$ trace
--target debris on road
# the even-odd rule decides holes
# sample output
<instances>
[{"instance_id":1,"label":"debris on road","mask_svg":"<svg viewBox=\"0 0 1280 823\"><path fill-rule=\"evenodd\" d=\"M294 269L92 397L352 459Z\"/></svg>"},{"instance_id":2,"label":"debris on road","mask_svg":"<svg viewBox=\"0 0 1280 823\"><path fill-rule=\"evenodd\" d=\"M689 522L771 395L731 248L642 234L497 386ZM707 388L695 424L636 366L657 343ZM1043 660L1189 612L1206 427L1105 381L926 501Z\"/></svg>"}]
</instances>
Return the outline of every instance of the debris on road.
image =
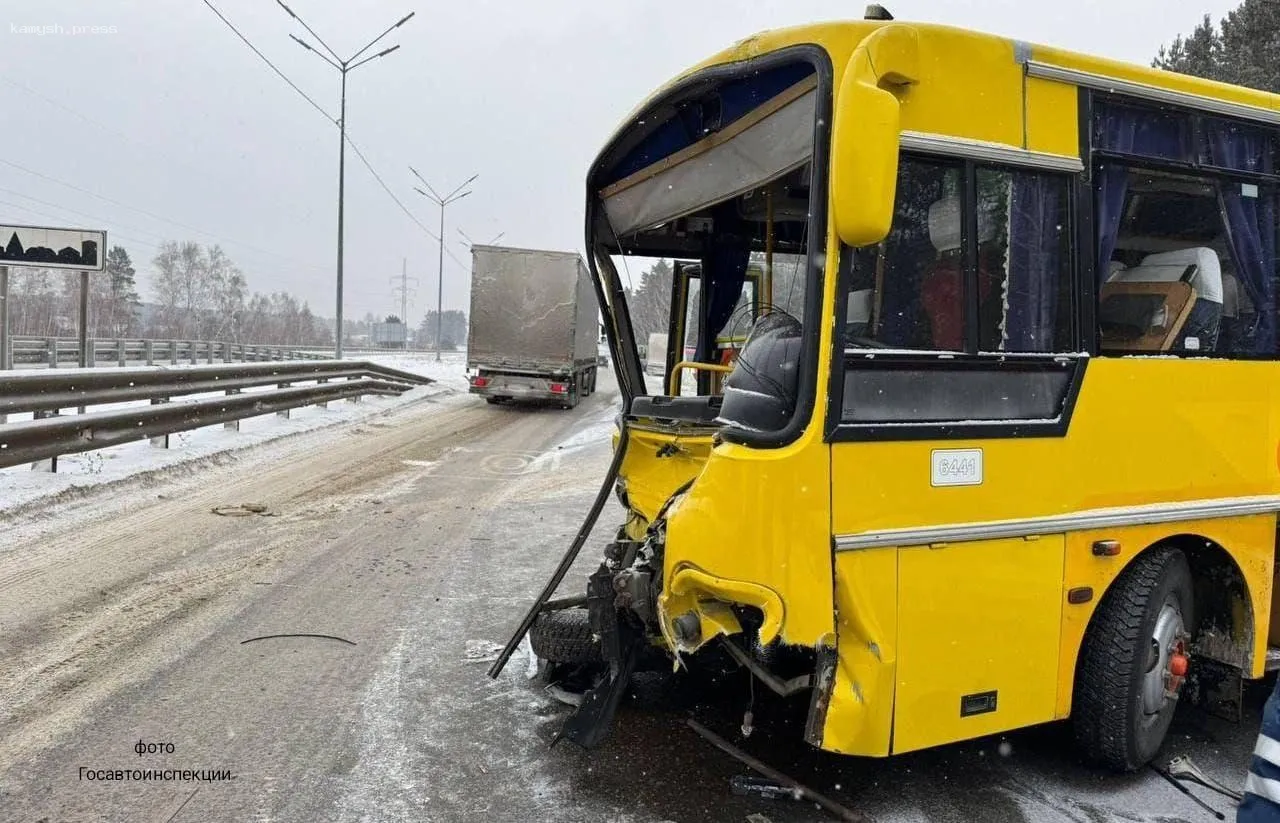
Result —
<instances>
[{"instance_id":1,"label":"debris on road","mask_svg":"<svg viewBox=\"0 0 1280 823\"><path fill-rule=\"evenodd\" d=\"M284 638L314 638L334 640L354 646L358 643L341 637L326 634L306 633L282 633L252 637L245 640L241 641L241 645L256 641L269 639Z\"/></svg>"},{"instance_id":2,"label":"debris on road","mask_svg":"<svg viewBox=\"0 0 1280 823\"><path fill-rule=\"evenodd\" d=\"M1173 758L1167 766L1167 771L1171 777L1196 783L1227 797L1239 803L1243 800L1243 794L1227 787L1212 778L1207 776L1189 756L1184 755Z\"/></svg>"},{"instance_id":3,"label":"debris on road","mask_svg":"<svg viewBox=\"0 0 1280 823\"><path fill-rule=\"evenodd\" d=\"M551 697L564 704L576 707L581 705L583 698L583 694L570 691L554 684L546 686L545 690Z\"/></svg>"},{"instance_id":4,"label":"debris on road","mask_svg":"<svg viewBox=\"0 0 1280 823\"><path fill-rule=\"evenodd\" d=\"M803 791L779 782L745 775L734 775L729 782L732 793L736 795L770 799L786 799L801 800L803 796Z\"/></svg>"},{"instance_id":5,"label":"debris on road","mask_svg":"<svg viewBox=\"0 0 1280 823\"><path fill-rule=\"evenodd\" d=\"M463 658L466 662L475 663L492 662L496 660L503 647L490 641L473 639L466 642Z\"/></svg>"},{"instance_id":6,"label":"debris on road","mask_svg":"<svg viewBox=\"0 0 1280 823\"><path fill-rule=\"evenodd\" d=\"M1152 763L1149 768L1160 776L1203 809L1211 814L1218 820L1226 820L1224 813L1215 809L1197 796L1168 772L1157 767Z\"/></svg>"},{"instance_id":7,"label":"debris on road","mask_svg":"<svg viewBox=\"0 0 1280 823\"><path fill-rule=\"evenodd\" d=\"M539 669L539 664L537 656L532 647L531 639L527 634L522 643L522 647L525 651L527 656L526 675L526 679L532 680L537 677Z\"/></svg>"},{"instance_id":8,"label":"debris on road","mask_svg":"<svg viewBox=\"0 0 1280 823\"><path fill-rule=\"evenodd\" d=\"M718 748L767 778L792 790L800 792L802 798L810 800L839 819L851 823L872 823L871 818L853 811L831 799L805 786L794 779L776 770L736 747L690 717L686 722L691 729Z\"/></svg>"},{"instance_id":9,"label":"debris on road","mask_svg":"<svg viewBox=\"0 0 1280 823\"><path fill-rule=\"evenodd\" d=\"M214 515L235 517L256 515L273 517L279 515L264 504L258 503L244 503L237 505L218 506L211 509Z\"/></svg>"}]
</instances>

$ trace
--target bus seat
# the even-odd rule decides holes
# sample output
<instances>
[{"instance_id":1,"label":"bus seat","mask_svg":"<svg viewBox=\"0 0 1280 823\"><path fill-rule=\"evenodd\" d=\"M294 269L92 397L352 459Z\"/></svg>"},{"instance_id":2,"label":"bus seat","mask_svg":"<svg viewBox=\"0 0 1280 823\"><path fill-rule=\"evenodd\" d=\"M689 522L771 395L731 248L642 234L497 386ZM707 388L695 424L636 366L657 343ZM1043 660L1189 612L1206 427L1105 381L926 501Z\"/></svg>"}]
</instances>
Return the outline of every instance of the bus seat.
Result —
<instances>
[{"instance_id":1,"label":"bus seat","mask_svg":"<svg viewBox=\"0 0 1280 823\"><path fill-rule=\"evenodd\" d=\"M1223 309L1223 278L1220 261L1216 253L1207 247L1195 247L1174 251L1151 254L1144 257L1138 265L1116 271L1106 284L1138 284L1187 283L1195 291L1195 300L1172 348L1190 351L1213 351L1216 347ZM1104 287L1102 297L1106 299L1108 290ZM1107 313L1104 308L1102 313L1104 320Z\"/></svg>"},{"instance_id":2,"label":"bus seat","mask_svg":"<svg viewBox=\"0 0 1280 823\"><path fill-rule=\"evenodd\" d=\"M1189 283L1196 291L1198 298L1221 305L1223 298L1221 265L1217 254L1205 246L1146 255L1138 265L1118 272L1117 282L1172 282L1183 280Z\"/></svg>"},{"instance_id":3,"label":"bus seat","mask_svg":"<svg viewBox=\"0 0 1280 823\"><path fill-rule=\"evenodd\" d=\"M959 197L946 197L934 202L930 207L928 217L929 239L940 256L922 282L922 302L931 327L933 348L949 350L961 350L964 342L963 267L957 253L961 247L961 206ZM993 241L995 234L994 221L987 210L980 210L979 215L979 244ZM981 262L980 255L979 278L980 300L986 300L994 280Z\"/></svg>"},{"instance_id":4,"label":"bus seat","mask_svg":"<svg viewBox=\"0 0 1280 823\"><path fill-rule=\"evenodd\" d=\"M863 289L849 292L847 300L846 333L849 338L864 338L869 336L873 302L874 289Z\"/></svg>"}]
</instances>

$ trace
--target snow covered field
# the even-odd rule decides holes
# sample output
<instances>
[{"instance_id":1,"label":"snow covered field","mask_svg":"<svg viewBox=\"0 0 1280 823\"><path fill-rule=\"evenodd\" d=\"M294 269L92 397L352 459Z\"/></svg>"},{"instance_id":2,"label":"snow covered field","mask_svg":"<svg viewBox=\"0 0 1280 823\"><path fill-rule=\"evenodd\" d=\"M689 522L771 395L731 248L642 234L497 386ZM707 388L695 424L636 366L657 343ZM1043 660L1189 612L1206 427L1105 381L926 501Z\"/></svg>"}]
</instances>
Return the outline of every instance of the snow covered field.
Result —
<instances>
[{"instance_id":1,"label":"snow covered field","mask_svg":"<svg viewBox=\"0 0 1280 823\"><path fill-rule=\"evenodd\" d=\"M438 382L409 391L398 397L367 397L357 404L345 401L331 402L327 408L305 407L292 410L288 420L272 414L241 420L239 432L217 425L171 435L169 449L154 447L146 440L58 458L56 473L37 471L26 465L0 469L0 512L81 488L120 481L130 477L167 468L183 466L300 433L370 418L407 404L422 403L429 398L441 403L441 407L466 401L465 352L447 352L438 364L433 353L358 354L347 359L368 361L431 378ZM135 404L90 407L90 411L105 411ZM11 415L10 421L30 419L30 415ZM215 395L198 395L183 399L192 400ZM163 366L167 369L183 369L187 366Z\"/></svg>"}]
</instances>

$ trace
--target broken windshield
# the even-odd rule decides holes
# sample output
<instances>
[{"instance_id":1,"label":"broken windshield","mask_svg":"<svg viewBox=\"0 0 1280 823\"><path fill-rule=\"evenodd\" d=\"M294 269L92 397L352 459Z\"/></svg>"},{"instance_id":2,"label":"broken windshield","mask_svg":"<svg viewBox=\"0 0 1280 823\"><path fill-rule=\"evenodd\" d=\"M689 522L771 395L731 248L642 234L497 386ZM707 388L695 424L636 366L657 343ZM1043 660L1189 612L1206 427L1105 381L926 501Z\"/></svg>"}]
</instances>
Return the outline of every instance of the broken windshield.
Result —
<instances>
[{"instance_id":1,"label":"broken windshield","mask_svg":"<svg viewBox=\"0 0 1280 823\"><path fill-rule=\"evenodd\" d=\"M746 351L753 325L766 314L785 311L801 327L807 293L813 160L818 92L817 76L809 63L789 62L769 69L747 73L717 84L695 83L679 98L635 119L615 141L609 167L593 182L598 208L594 225L608 276L616 277L618 303L625 305L628 342L635 347L640 382L634 393L731 397L734 391L732 375ZM799 352L790 352L786 362L746 363L752 371L796 373Z\"/></svg>"}]
</instances>

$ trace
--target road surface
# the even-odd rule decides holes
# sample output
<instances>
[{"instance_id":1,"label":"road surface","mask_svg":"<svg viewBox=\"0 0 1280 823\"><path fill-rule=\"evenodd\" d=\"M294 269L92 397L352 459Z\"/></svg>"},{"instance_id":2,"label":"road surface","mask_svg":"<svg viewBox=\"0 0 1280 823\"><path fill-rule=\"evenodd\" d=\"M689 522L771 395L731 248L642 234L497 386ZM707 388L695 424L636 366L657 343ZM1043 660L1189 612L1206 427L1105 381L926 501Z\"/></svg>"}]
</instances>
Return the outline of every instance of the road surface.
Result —
<instances>
[{"instance_id":1,"label":"road surface","mask_svg":"<svg viewBox=\"0 0 1280 823\"><path fill-rule=\"evenodd\" d=\"M567 821L742 821L757 813L774 822L830 819L810 805L732 796L727 781L745 770L682 726L692 715L792 776L880 821L1208 821L1209 815L1150 772L1118 778L1080 766L1061 727L1049 727L879 762L823 755L798 742L797 707L756 695L755 730L745 742L738 730L749 694L744 677L717 689L679 679L645 678L627 700L612 736L595 752L548 745L567 709L528 677L530 658L521 650L496 683L483 673L578 527L609 460L608 430L617 391L602 375L601 392L572 411L492 407L466 395L423 399L369 420L302 435L181 472L102 489L47 511L26 509L0 527L0 821ZM1202 768L1234 786L1241 782L1257 723L1236 726L1186 713L1179 716L1167 754L1190 752ZM618 512L611 508L567 587L578 587ZM268 507L266 512L224 517L212 509L249 503ZM194 770L213 780L131 779L134 772L173 777ZM1230 802L1196 789L1210 804L1232 816ZM1250 718L1255 717L1266 687L1251 691Z\"/></svg>"}]
</instances>

